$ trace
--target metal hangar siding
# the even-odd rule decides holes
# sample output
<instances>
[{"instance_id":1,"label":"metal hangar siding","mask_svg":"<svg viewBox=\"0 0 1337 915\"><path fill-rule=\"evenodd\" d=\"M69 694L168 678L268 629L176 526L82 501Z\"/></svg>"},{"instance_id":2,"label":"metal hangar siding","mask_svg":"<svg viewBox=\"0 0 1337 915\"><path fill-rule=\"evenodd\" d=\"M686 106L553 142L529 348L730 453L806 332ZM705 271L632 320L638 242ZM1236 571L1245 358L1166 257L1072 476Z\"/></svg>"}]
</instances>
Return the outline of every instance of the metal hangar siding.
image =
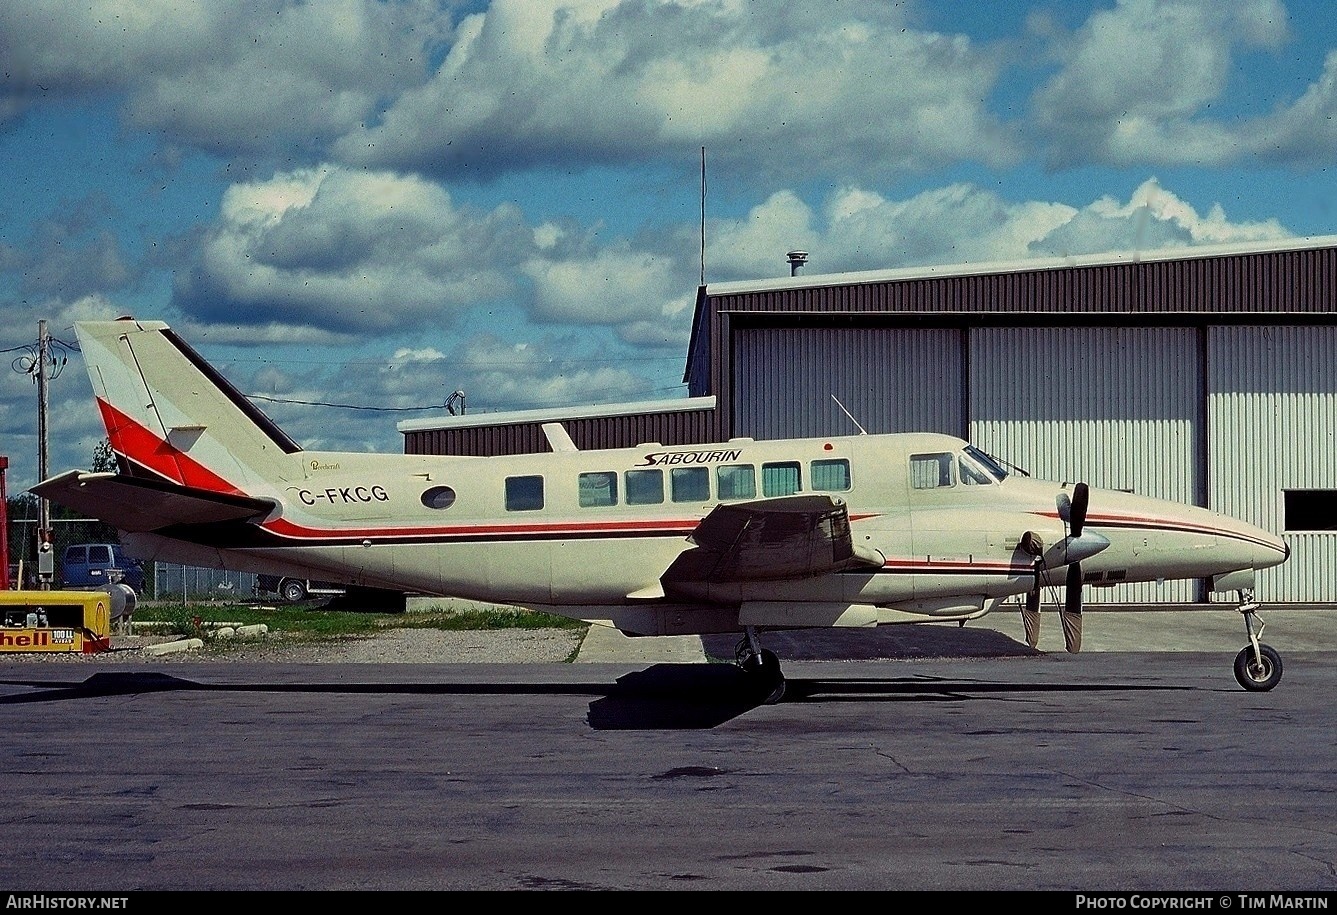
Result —
<instances>
[{"instance_id":1,"label":"metal hangar siding","mask_svg":"<svg viewBox=\"0 0 1337 915\"><path fill-rule=\"evenodd\" d=\"M551 450L542 428L545 423L559 422L580 450L629 447L654 442L666 445L689 444L711 440L716 397L709 396L684 399L609 405L459 415L401 422L397 427L405 438L405 453L486 456L545 452Z\"/></svg>"},{"instance_id":2,"label":"metal hangar siding","mask_svg":"<svg viewBox=\"0 0 1337 915\"><path fill-rule=\"evenodd\" d=\"M708 284L699 289L684 378L694 410L677 416L610 406L597 418L575 416L563 423L581 448L614 447L651 440L669 444L858 432L852 419L869 432L934 431L958 435L1041 478L1071 480L1204 505L1279 532L1293 548L1290 562L1261 574L1257 595L1265 602L1337 602L1337 240L1337 236L1245 245L1186 248L1010 263L919 268L836 275L788 276L746 283ZM537 422L526 439L511 425L502 451L479 452L454 417L405 428L406 450L419 453L495 453L547 450ZM1204 597L1195 582L1088 589L1088 601L1184 602Z\"/></svg>"}]
</instances>

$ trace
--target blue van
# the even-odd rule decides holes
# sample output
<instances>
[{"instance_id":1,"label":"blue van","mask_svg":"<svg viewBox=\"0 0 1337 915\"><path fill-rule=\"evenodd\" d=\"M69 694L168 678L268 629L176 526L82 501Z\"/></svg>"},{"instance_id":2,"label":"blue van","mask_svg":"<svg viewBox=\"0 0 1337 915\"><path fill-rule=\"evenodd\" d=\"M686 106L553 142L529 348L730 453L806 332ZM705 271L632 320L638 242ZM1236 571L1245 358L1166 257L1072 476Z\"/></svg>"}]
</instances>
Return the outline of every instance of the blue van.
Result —
<instances>
[{"instance_id":1,"label":"blue van","mask_svg":"<svg viewBox=\"0 0 1337 915\"><path fill-rule=\"evenodd\" d=\"M93 543L66 546L60 570L61 583L63 587L78 590L104 588L113 577L109 577L108 570L118 570L121 574L120 580L133 589L137 595L142 595L145 581L145 571L140 562L125 555L120 544Z\"/></svg>"}]
</instances>

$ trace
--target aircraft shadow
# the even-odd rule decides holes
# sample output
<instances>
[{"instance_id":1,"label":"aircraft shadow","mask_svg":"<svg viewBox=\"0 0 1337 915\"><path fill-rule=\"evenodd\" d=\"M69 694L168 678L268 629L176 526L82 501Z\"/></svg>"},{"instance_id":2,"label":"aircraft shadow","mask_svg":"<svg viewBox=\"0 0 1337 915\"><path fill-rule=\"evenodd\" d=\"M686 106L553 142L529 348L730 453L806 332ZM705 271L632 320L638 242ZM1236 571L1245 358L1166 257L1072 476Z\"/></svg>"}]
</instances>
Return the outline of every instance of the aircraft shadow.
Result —
<instances>
[{"instance_id":1,"label":"aircraft shadow","mask_svg":"<svg viewBox=\"0 0 1337 915\"><path fill-rule=\"evenodd\" d=\"M763 703L755 684L732 664L659 664L620 677L615 682L539 683L282 683L208 684L157 672L100 672L79 681L0 679L0 685L25 687L33 691L0 697L0 706L69 701L173 692L452 696L543 695L590 696L587 722L593 730L683 730L712 728L748 713ZM906 701L960 702L1001 695L1185 690L1193 687L1149 684L1118 684L1110 685L1007 682L916 675L879 678L788 678L784 698L777 704Z\"/></svg>"},{"instance_id":2,"label":"aircraft shadow","mask_svg":"<svg viewBox=\"0 0 1337 915\"><path fill-rule=\"evenodd\" d=\"M761 637L762 646L776 652L781 661L866 660L902 660L906 659L1036 657L1044 653L991 628L938 624L884 625L875 629L835 628L764 632ZM739 637L736 633L702 636L703 649L708 658L732 660Z\"/></svg>"}]
</instances>

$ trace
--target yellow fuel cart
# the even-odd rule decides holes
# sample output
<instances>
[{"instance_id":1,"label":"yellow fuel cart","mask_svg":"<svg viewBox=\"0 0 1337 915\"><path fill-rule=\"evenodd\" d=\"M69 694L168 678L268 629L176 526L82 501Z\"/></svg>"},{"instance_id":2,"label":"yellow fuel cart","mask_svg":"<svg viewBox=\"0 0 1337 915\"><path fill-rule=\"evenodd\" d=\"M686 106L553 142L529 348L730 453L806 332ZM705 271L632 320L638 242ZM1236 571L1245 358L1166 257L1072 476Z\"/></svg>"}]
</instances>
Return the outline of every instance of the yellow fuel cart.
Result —
<instances>
[{"instance_id":1,"label":"yellow fuel cart","mask_svg":"<svg viewBox=\"0 0 1337 915\"><path fill-rule=\"evenodd\" d=\"M110 650L111 596L104 591L58 590L0 590L0 655L17 652L68 652L89 654Z\"/></svg>"}]
</instances>

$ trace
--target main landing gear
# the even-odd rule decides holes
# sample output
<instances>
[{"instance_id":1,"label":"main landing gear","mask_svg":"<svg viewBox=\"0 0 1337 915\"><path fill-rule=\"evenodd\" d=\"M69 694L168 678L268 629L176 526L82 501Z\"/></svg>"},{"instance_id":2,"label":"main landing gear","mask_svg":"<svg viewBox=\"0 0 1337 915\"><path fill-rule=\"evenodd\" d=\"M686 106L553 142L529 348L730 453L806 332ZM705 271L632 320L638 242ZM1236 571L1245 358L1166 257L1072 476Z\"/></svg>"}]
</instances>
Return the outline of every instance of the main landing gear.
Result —
<instances>
[{"instance_id":1,"label":"main landing gear","mask_svg":"<svg viewBox=\"0 0 1337 915\"><path fill-rule=\"evenodd\" d=\"M1234 675L1241 686L1250 691L1267 691L1275 687L1281 679L1283 669L1280 654L1271 647L1258 641L1265 625L1256 615L1258 604L1253 601L1253 591L1241 589L1238 593L1241 604L1237 609L1243 615L1248 643L1236 656L1234 662Z\"/></svg>"},{"instance_id":2,"label":"main landing gear","mask_svg":"<svg viewBox=\"0 0 1337 915\"><path fill-rule=\"evenodd\" d=\"M744 636L735 649L736 663L748 676L750 682L762 696L762 704L775 704L784 696L786 683L775 652L760 647L755 627L744 627Z\"/></svg>"}]
</instances>

